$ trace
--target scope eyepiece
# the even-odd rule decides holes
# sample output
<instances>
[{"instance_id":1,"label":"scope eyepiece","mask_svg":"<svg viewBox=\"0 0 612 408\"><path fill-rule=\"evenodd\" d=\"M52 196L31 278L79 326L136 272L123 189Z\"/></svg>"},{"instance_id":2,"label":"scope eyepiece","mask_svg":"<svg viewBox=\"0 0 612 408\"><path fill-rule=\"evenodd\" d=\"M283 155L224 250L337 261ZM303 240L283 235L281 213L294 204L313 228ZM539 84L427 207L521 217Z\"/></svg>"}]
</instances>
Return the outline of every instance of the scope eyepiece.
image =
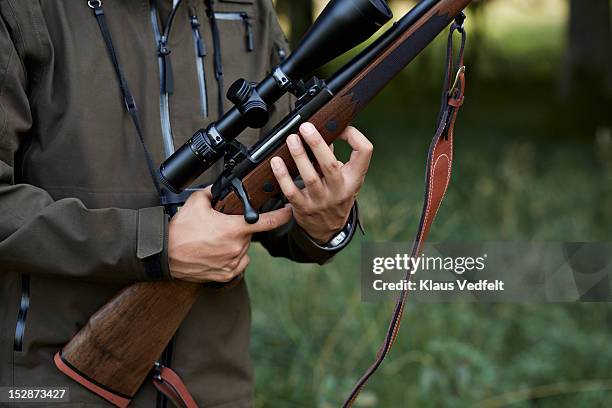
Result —
<instances>
[{"instance_id":1,"label":"scope eyepiece","mask_svg":"<svg viewBox=\"0 0 612 408\"><path fill-rule=\"evenodd\" d=\"M159 171L160 181L170 190L175 193L179 193L192 184L198 176L208 169L217 161L223 157L225 151L223 147L223 142L220 144L212 142L206 130L201 129L189 140L161 165Z\"/></svg>"}]
</instances>

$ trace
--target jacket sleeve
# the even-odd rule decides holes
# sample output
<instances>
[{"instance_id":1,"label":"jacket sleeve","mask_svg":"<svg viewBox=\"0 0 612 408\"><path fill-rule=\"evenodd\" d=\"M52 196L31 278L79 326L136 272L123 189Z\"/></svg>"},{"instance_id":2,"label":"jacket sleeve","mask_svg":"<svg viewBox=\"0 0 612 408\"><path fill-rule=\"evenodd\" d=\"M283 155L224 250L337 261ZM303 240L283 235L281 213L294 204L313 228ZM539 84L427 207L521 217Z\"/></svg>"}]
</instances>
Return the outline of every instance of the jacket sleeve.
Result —
<instances>
[{"instance_id":1,"label":"jacket sleeve","mask_svg":"<svg viewBox=\"0 0 612 408\"><path fill-rule=\"evenodd\" d=\"M45 190L32 185L19 183L20 165L15 161L32 127L33 120L27 93L26 71L4 21L0 16L0 259L1 271L15 271L26 274L51 275L91 280L129 282L169 277L165 248L167 221L162 206L135 210L110 208L106 209L87 209L80 200L68 198L55 201Z\"/></svg>"},{"instance_id":2,"label":"jacket sleeve","mask_svg":"<svg viewBox=\"0 0 612 408\"><path fill-rule=\"evenodd\" d=\"M359 223L357 210L355 206L349 220L349 232L344 242L340 245L331 249L323 247L314 242L308 235L294 220L279 228L270 232L257 234L254 238L262 243L271 255L288 258L298 262L324 264L347 245L353 237L356 227ZM272 6L270 6L269 38L270 50L270 70L280 63L284 57L289 55L289 48L287 40L279 24ZM263 131L262 136L291 111L294 99L289 93L279 100L275 105L267 126ZM277 208L281 205L279 201Z\"/></svg>"}]
</instances>

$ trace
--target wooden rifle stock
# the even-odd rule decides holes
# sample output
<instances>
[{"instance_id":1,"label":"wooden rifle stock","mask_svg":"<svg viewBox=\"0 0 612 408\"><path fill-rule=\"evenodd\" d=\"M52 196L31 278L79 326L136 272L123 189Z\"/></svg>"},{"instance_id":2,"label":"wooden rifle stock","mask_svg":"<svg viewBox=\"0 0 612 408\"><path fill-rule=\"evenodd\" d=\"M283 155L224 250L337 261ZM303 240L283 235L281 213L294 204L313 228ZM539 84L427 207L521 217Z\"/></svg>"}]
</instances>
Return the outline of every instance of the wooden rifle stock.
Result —
<instances>
[{"instance_id":1,"label":"wooden rifle stock","mask_svg":"<svg viewBox=\"0 0 612 408\"><path fill-rule=\"evenodd\" d=\"M196 300L200 288L199 284L181 281L169 282L146 282L134 284L122 290L110 301L93 315L86 324L61 351L61 358L72 372L62 371L88 388L88 384L73 377L75 373L87 380L118 396L131 399L137 391Z\"/></svg>"},{"instance_id":2,"label":"wooden rifle stock","mask_svg":"<svg viewBox=\"0 0 612 408\"><path fill-rule=\"evenodd\" d=\"M89 321L71 340L56 357L56 364L60 370L94 392L119 406L126 406L139 388L194 303L199 293L200 285L181 281L136 283L123 290L91 317ZM327 142L331 144L350 123L359 111L424 48L469 4L471 0L440 0L360 71L327 103L307 120L317 127ZM269 164L271 157L278 156L285 161L292 176L297 176L298 172L284 143L263 160L242 180L253 207L259 208L270 199L279 196L280 190ZM214 204L216 209L227 214L243 214L243 206L237 195L232 192Z\"/></svg>"}]
</instances>

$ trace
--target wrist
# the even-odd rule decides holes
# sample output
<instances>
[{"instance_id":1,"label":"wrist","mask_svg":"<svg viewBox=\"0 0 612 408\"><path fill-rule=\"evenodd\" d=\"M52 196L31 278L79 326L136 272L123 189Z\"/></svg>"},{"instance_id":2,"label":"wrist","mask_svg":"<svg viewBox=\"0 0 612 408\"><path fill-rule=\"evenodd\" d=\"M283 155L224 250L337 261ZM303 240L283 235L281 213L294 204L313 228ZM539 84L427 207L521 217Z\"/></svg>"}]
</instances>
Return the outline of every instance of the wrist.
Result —
<instances>
[{"instance_id":1,"label":"wrist","mask_svg":"<svg viewBox=\"0 0 612 408\"><path fill-rule=\"evenodd\" d=\"M341 241L346 237L349 230L355 226L357 217L355 205L353 205L342 223L340 227L335 228L322 231L316 231L314 234L304 228L302 228L309 239L318 246L323 248L330 247L334 247Z\"/></svg>"},{"instance_id":2,"label":"wrist","mask_svg":"<svg viewBox=\"0 0 612 408\"><path fill-rule=\"evenodd\" d=\"M332 231L328 231L324 233L316 234L311 234L310 232L306 231L307 235L316 243L319 245L323 246L330 242L332 239L344 229L344 226L340 228Z\"/></svg>"}]
</instances>

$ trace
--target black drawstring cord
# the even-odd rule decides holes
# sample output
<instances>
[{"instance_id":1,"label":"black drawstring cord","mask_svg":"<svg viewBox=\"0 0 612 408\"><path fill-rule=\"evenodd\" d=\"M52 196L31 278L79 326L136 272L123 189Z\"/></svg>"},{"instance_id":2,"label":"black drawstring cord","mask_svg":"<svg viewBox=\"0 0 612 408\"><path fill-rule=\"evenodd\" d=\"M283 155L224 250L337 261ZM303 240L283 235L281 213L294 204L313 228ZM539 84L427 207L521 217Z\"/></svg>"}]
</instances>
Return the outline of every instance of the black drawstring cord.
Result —
<instances>
[{"instance_id":1,"label":"black drawstring cord","mask_svg":"<svg viewBox=\"0 0 612 408\"><path fill-rule=\"evenodd\" d=\"M158 194L158 198L161 204L161 189L153 161L145 142L143 129L141 125L140 116L135 100L130 90L125 76L120 66L108 27L103 9L101 0L89 0L87 3L89 7L93 9L95 17L98 23L100 30L113 64L117 76L119 80L120 87L126 108L135 126L140 142L142 146L147 166L156 190Z\"/></svg>"},{"instance_id":2,"label":"black drawstring cord","mask_svg":"<svg viewBox=\"0 0 612 408\"><path fill-rule=\"evenodd\" d=\"M162 89L164 93L171 94L174 92L174 75L170 56L171 52L168 46L168 42L171 26L179 6L183 0L178 0L176 4L173 7L165 22L160 42L158 45L158 55L162 58L163 70L164 75L162 81Z\"/></svg>"},{"instance_id":3,"label":"black drawstring cord","mask_svg":"<svg viewBox=\"0 0 612 408\"><path fill-rule=\"evenodd\" d=\"M219 117L223 116L224 110L223 104L225 96L224 93L223 72L221 54L220 35L214 9L213 0L205 0L206 8L206 12L210 22L212 34L214 53L215 76L218 84L218 105Z\"/></svg>"}]
</instances>

